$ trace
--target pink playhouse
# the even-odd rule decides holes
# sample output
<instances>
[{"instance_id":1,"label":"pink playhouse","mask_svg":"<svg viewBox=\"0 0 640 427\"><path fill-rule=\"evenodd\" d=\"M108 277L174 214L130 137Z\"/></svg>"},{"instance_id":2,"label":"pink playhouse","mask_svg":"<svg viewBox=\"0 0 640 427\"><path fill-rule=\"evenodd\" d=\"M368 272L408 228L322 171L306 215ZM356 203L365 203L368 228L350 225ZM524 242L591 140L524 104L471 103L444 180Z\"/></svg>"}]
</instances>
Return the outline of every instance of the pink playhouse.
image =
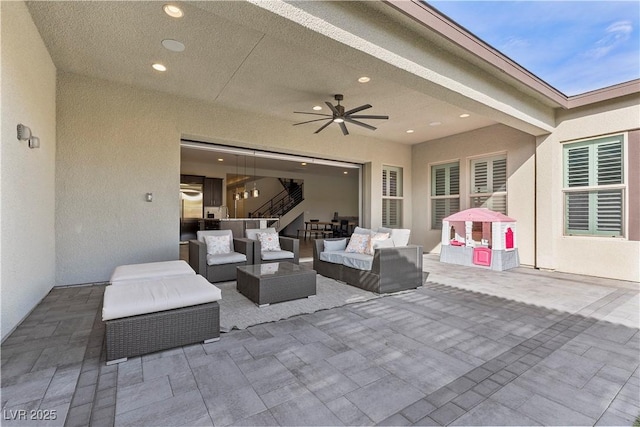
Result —
<instances>
[{"instance_id":1,"label":"pink playhouse","mask_svg":"<svg viewBox=\"0 0 640 427\"><path fill-rule=\"evenodd\" d=\"M451 215L443 219L440 262L471 266L479 266L501 271L519 266L516 235L516 220L501 213L484 208L472 208Z\"/></svg>"}]
</instances>

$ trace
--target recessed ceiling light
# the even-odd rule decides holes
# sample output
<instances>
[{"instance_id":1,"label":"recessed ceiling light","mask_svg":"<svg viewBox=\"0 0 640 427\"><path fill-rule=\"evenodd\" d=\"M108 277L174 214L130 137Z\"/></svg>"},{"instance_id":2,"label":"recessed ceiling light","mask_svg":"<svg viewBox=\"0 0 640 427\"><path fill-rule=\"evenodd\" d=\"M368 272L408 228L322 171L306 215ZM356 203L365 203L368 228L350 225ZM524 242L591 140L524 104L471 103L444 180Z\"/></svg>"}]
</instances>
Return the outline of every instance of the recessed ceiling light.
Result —
<instances>
[{"instance_id":1,"label":"recessed ceiling light","mask_svg":"<svg viewBox=\"0 0 640 427\"><path fill-rule=\"evenodd\" d=\"M370 77L364 76L363 76L358 79L358 82L362 83L366 83L370 81Z\"/></svg>"},{"instance_id":2,"label":"recessed ceiling light","mask_svg":"<svg viewBox=\"0 0 640 427\"><path fill-rule=\"evenodd\" d=\"M182 43L176 40L170 39L166 39L162 41L162 45L167 49L174 52L181 52L185 50L185 45Z\"/></svg>"},{"instance_id":3,"label":"recessed ceiling light","mask_svg":"<svg viewBox=\"0 0 640 427\"><path fill-rule=\"evenodd\" d=\"M151 67L157 71L161 71L162 72L166 71L167 68L162 64L158 63L154 63Z\"/></svg>"},{"instance_id":4,"label":"recessed ceiling light","mask_svg":"<svg viewBox=\"0 0 640 427\"><path fill-rule=\"evenodd\" d=\"M175 18L180 18L184 16L184 12L177 6L169 4L165 4L163 7L164 12L169 16Z\"/></svg>"},{"instance_id":5,"label":"recessed ceiling light","mask_svg":"<svg viewBox=\"0 0 640 427\"><path fill-rule=\"evenodd\" d=\"M442 124L441 122L435 121L430 123L429 122L429 126L438 126Z\"/></svg>"},{"instance_id":6,"label":"recessed ceiling light","mask_svg":"<svg viewBox=\"0 0 640 427\"><path fill-rule=\"evenodd\" d=\"M462 118L465 118L470 117L470 114L464 113L465 114L462 114L458 117Z\"/></svg>"},{"instance_id":7,"label":"recessed ceiling light","mask_svg":"<svg viewBox=\"0 0 640 427\"><path fill-rule=\"evenodd\" d=\"M415 132L414 131L413 129L412 129L410 129L405 132L410 134Z\"/></svg>"},{"instance_id":8,"label":"recessed ceiling light","mask_svg":"<svg viewBox=\"0 0 640 427\"><path fill-rule=\"evenodd\" d=\"M344 171L343 174L346 174L344 175L348 174L348 171Z\"/></svg>"},{"instance_id":9,"label":"recessed ceiling light","mask_svg":"<svg viewBox=\"0 0 640 427\"><path fill-rule=\"evenodd\" d=\"M225 160L223 158L219 158L217 159L219 162L223 162Z\"/></svg>"},{"instance_id":10,"label":"recessed ceiling light","mask_svg":"<svg viewBox=\"0 0 640 427\"><path fill-rule=\"evenodd\" d=\"M317 105L312 108L312 109L316 111L318 111L322 110L322 107L318 105Z\"/></svg>"},{"instance_id":11,"label":"recessed ceiling light","mask_svg":"<svg viewBox=\"0 0 640 427\"><path fill-rule=\"evenodd\" d=\"M302 162L301 164L302 166L306 166L308 164L306 162Z\"/></svg>"}]
</instances>

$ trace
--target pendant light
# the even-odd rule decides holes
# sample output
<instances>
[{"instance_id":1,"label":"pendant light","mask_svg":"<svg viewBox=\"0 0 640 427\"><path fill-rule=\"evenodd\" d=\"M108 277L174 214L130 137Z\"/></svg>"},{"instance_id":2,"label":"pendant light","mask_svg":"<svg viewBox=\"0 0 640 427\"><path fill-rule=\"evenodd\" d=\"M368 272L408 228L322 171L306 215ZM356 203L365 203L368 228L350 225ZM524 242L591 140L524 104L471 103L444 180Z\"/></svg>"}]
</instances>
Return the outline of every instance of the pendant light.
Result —
<instances>
[{"instance_id":1,"label":"pendant light","mask_svg":"<svg viewBox=\"0 0 640 427\"><path fill-rule=\"evenodd\" d=\"M243 184L243 188L242 197L244 199L248 199L250 196L249 191L247 190L245 185L244 185ZM244 156L244 174L243 178L245 181L245 183L246 185L246 156Z\"/></svg>"},{"instance_id":2,"label":"pendant light","mask_svg":"<svg viewBox=\"0 0 640 427\"><path fill-rule=\"evenodd\" d=\"M253 188L251 191L251 196L255 198L258 197L259 197L259 191L256 187L256 159L255 161L256 157L254 152L253 163L254 168L253 177L254 181L253 184Z\"/></svg>"},{"instance_id":3,"label":"pendant light","mask_svg":"<svg viewBox=\"0 0 640 427\"><path fill-rule=\"evenodd\" d=\"M233 195L233 199L235 200L239 200L240 198L240 194L238 191L238 175L239 177L238 170L238 155L236 155L236 173L235 177L236 179L234 191Z\"/></svg>"}]
</instances>

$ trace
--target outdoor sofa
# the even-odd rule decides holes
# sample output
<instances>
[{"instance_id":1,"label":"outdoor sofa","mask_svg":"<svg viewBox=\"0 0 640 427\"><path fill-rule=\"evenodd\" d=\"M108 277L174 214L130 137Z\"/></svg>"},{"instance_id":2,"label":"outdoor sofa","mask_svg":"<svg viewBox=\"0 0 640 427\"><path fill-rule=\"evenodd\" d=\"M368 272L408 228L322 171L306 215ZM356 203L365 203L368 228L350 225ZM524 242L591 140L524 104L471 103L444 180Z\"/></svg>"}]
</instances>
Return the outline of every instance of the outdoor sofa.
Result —
<instances>
[{"instance_id":1,"label":"outdoor sofa","mask_svg":"<svg viewBox=\"0 0 640 427\"><path fill-rule=\"evenodd\" d=\"M423 283L423 247L418 245L408 245L410 231L405 229L395 229L381 228L376 231L357 227L350 238L315 239L313 247L313 268L321 275L341 281L353 286L377 293L390 293L420 287ZM348 252L349 244L356 234L364 235L368 234L372 240L380 236L388 235L387 239L373 240L370 249L370 253Z\"/></svg>"}]
</instances>

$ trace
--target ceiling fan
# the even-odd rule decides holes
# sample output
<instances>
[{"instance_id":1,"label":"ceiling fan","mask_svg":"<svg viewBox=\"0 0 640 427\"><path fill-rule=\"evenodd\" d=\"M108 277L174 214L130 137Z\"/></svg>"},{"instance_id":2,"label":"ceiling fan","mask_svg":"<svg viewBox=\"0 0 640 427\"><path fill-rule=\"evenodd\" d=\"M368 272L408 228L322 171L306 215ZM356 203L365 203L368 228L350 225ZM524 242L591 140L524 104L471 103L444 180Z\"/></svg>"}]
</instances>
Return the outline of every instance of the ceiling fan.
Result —
<instances>
[{"instance_id":1,"label":"ceiling fan","mask_svg":"<svg viewBox=\"0 0 640 427\"><path fill-rule=\"evenodd\" d=\"M295 111L294 113L324 116L323 118L297 123L294 124L294 126L320 121L327 120L327 122L314 133L319 133L332 123L334 122L339 124L344 135L349 135L345 122L353 124L372 130L376 130L376 127L366 124L355 119L388 119L389 117L385 115L359 115L353 114L373 107L371 106L373 105L367 104L345 111L345 107L339 104L343 99L343 94L336 94L334 98L337 102L337 105L333 105L329 102L325 102L333 114L328 114L304 112Z\"/></svg>"}]
</instances>

